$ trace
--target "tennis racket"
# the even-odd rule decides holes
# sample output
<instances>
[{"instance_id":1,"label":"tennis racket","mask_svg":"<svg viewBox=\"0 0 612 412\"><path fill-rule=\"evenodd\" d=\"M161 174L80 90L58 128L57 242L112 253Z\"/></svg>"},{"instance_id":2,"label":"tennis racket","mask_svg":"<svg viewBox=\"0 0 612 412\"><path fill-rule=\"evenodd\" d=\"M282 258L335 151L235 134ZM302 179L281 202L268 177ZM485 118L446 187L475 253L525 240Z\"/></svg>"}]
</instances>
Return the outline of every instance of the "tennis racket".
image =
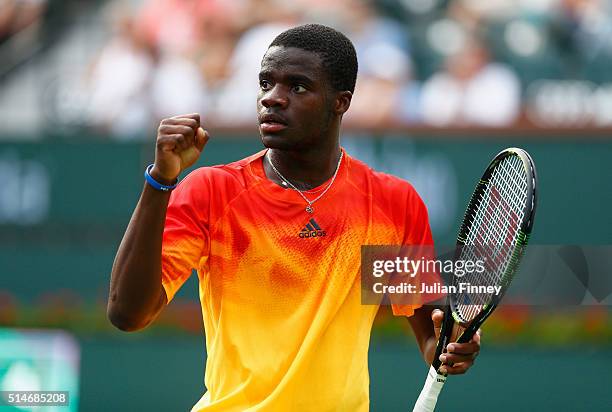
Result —
<instances>
[{"instance_id":1,"label":"tennis racket","mask_svg":"<svg viewBox=\"0 0 612 412\"><path fill-rule=\"evenodd\" d=\"M535 166L529 154L524 150L517 148L509 148L499 153L491 162L478 183L468 205L457 239L457 250L455 254L455 262L459 259L486 262L481 273L474 272L460 277L453 274L451 284L456 288L449 288L442 326L434 358L428 373L425 384L414 407L413 412L433 411L440 392L446 380L446 375L437 372L441 366L440 355L446 351L446 346L451 340L455 323L464 331L456 341L460 343L469 342L475 333L499 304L517 269L531 233L536 207L537 182ZM480 285L501 286L500 293L471 293L459 287L461 282Z\"/></svg>"}]
</instances>

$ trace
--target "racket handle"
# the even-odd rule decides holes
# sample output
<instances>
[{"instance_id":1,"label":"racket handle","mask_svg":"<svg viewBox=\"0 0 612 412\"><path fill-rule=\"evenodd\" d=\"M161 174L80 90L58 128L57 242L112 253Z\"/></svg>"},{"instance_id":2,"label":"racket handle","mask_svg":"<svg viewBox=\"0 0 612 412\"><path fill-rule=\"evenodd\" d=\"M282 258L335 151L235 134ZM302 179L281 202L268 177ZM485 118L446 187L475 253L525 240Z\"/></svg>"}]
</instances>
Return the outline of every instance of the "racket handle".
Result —
<instances>
[{"instance_id":1,"label":"racket handle","mask_svg":"<svg viewBox=\"0 0 612 412\"><path fill-rule=\"evenodd\" d=\"M436 369L430 367L425 384L417 400L413 409L413 412L430 412L434 411L439 394L446 380L446 376L437 373Z\"/></svg>"}]
</instances>

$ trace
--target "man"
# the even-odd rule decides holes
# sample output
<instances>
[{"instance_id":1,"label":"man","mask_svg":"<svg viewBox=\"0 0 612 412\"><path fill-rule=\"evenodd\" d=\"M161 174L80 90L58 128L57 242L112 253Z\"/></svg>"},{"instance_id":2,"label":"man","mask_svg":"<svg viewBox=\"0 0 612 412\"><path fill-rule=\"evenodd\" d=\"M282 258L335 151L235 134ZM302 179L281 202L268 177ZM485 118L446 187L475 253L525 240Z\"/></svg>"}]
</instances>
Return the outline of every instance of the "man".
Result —
<instances>
[{"instance_id":1,"label":"man","mask_svg":"<svg viewBox=\"0 0 612 412\"><path fill-rule=\"evenodd\" d=\"M378 306L360 304L360 247L364 244L432 244L425 206L409 184L397 178L373 171L344 152L339 145L339 132L342 115L349 109L357 71L357 59L351 42L339 32L321 25L305 25L285 31L273 41L262 60L257 105L260 135L266 150L229 165L201 168L188 175L171 194L164 190L174 186L180 173L196 161L208 140L198 115L179 116L160 122L154 166L148 168L147 182L122 242L113 267L108 312L111 322L122 330L138 330L152 322L196 267L198 273L208 355L205 380L208 391L193 408L198 411L268 410L272 411L367 410L369 405L367 355L371 328ZM434 323L438 329L443 314L411 305L394 305L394 314L408 316L426 361L431 363L436 341ZM445 365L449 374L462 373L470 367L479 348L478 336L473 342L456 346Z\"/></svg>"}]
</instances>

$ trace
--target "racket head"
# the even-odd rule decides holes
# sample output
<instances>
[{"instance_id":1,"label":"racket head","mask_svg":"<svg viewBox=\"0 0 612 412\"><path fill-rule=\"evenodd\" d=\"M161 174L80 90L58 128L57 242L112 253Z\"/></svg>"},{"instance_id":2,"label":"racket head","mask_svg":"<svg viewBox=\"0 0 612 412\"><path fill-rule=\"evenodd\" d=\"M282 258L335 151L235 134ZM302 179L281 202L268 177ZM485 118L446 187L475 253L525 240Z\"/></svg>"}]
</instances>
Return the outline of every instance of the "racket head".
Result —
<instances>
[{"instance_id":1,"label":"racket head","mask_svg":"<svg viewBox=\"0 0 612 412\"><path fill-rule=\"evenodd\" d=\"M525 150L518 148L508 148L496 155L483 174L470 199L457 239L457 249L455 260L463 259L492 258L488 261L485 273L478 278L470 279L471 274L464 277L452 276L452 284L457 287L459 282L465 282L501 286L501 293L486 295L481 294L449 293L448 302L454 321L467 328L459 340L467 342L499 303L515 274L532 231L537 203L537 172L532 158Z\"/></svg>"}]
</instances>

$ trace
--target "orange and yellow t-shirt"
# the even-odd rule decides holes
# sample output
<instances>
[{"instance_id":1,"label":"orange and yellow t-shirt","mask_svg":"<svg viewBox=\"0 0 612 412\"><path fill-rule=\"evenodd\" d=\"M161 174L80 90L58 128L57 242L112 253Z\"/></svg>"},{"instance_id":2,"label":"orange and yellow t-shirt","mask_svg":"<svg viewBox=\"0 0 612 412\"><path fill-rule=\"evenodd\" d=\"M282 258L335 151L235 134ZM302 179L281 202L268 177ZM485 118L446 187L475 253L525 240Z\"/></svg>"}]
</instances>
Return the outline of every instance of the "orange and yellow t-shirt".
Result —
<instances>
[{"instance_id":1,"label":"orange and yellow t-shirt","mask_svg":"<svg viewBox=\"0 0 612 412\"><path fill-rule=\"evenodd\" d=\"M169 301L191 273L193 267L197 269L207 351L205 382L208 391L194 407L193 411L367 411L369 407L368 349L372 324L379 306L360 304L360 251L362 245L432 244L426 208L414 189L405 181L370 169L367 165L345 154L336 179L327 193L314 204L314 214L306 213L304 199L293 190L280 187L264 176L263 151L229 165L200 168L188 175L173 192L167 214L162 253L162 281ZM396 315L411 315L416 306L397 305L392 308Z\"/></svg>"}]
</instances>

